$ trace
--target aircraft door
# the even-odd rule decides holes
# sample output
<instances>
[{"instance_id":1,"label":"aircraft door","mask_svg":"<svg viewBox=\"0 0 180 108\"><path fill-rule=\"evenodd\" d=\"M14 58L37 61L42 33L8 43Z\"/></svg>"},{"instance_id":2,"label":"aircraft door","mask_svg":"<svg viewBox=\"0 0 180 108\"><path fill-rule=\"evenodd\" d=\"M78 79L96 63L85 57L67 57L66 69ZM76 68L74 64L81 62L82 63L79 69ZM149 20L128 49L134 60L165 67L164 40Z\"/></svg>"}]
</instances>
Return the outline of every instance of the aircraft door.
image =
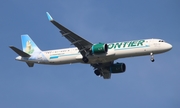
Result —
<instances>
[{"instance_id":1,"label":"aircraft door","mask_svg":"<svg viewBox=\"0 0 180 108\"><path fill-rule=\"evenodd\" d=\"M154 47L156 48L160 48L160 42L156 40L156 41L153 42Z\"/></svg>"},{"instance_id":2,"label":"aircraft door","mask_svg":"<svg viewBox=\"0 0 180 108\"><path fill-rule=\"evenodd\" d=\"M153 46L152 45L151 43L153 43L151 41L153 40L147 40L145 41L145 45L146 47L144 49L145 52L149 51L149 47Z\"/></svg>"}]
</instances>

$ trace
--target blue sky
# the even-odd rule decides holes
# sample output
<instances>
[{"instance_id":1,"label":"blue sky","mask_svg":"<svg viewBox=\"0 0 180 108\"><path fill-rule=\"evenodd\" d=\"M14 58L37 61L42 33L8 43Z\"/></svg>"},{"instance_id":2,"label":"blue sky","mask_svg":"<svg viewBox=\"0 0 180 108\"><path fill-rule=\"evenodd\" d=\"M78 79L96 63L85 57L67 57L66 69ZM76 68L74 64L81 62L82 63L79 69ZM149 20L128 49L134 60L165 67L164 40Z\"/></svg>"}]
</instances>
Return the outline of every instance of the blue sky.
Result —
<instances>
[{"instance_id":1,"label":"blue sky","mask_svg":"<svg viewBox=\"0 0 180 108\"><path fill-rule=\"evenodd\" d=\"M179 58L180 52L179 45L180 37L180 4L179 0L110 0L105 0L101 1L93 0L79 0L75 1L69 0L40 1L8 0L0 0L0 7L1 18L0 23L1 48L0 75L0 107L3 108L59 108L65 107L70 108L74 107L79 108L93 108L91 107L115 108L180 108L180 75L179 66L180 62ZM36 65L32 68L29 68L25 63L16 61L14 60L17 55L7 46L12 45L22 49L20 37L21 34L29 34L39 47L43 50L71 47L70 42L61 36L58 29L49 22L46 16L46 10L53 16L53 18L77 34L94 43L101 42L105 43L138 39L155 38L161 38L173 45L173 49L165 54L155 55L155 63L150 63L150 56L120 59L116 61L126 63L127 67L126 73L113 75L110 80L106 80L96 77L92 68L88 65L79 64L51 66L47 65Z\"/></svg>"}]
</instances>

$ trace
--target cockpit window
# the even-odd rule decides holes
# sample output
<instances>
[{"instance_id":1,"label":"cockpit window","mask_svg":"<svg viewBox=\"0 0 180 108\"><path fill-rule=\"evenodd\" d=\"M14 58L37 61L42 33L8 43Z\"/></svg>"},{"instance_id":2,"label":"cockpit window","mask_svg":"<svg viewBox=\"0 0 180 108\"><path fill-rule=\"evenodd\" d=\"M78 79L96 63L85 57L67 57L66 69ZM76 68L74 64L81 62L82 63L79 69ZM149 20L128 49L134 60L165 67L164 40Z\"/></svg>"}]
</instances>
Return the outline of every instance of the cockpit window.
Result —
<instances>
[{"instance_id":1,"label":"cockpit window","mask_svg":"<svg viewBox=\"0 0 180 108\"><path fill-rule=\"evenodd\" d=\"M163 40L159 40L159 42L166 42Z\"/></svg>"}]
</instances>

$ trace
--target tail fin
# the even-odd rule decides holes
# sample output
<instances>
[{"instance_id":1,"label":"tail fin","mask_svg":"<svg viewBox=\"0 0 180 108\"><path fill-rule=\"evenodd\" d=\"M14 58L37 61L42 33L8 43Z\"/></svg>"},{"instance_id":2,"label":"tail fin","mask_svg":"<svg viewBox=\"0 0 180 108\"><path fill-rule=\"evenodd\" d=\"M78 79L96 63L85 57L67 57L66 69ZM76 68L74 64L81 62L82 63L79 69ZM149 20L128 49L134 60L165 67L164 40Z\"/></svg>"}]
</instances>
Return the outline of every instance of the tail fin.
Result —
<instances>
[{"instance_id":1,"label":"tail fin","mask_svg":"<svg viewBox=\"0 0 180 108\"><path fill-rule=\"evenodd\" d=\"M41 51L38 47L33 41L26 33L25 35L21 35L21 38L23 51L31 55L33 52L41 52Z\"/></svg>"}]
</instances>

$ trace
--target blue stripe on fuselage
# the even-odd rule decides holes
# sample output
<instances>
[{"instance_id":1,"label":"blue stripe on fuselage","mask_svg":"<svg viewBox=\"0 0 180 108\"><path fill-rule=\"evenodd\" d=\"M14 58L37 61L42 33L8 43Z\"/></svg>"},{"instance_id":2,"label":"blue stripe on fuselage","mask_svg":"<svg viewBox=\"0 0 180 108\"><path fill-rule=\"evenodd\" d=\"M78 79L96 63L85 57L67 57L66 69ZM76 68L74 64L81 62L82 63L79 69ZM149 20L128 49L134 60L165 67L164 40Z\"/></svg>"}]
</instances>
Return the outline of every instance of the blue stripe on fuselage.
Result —
<instances>
[{"instance_id":1,"label":"blue stripe on fuselage","mask_svg":"<svg viewBox=\"0 0 180 108\"><path fill-rule=\"evenodd\" d=\"M59 57L60 56L51 56L50 59L55 59Z\"/></svg>"}]
</instances>

